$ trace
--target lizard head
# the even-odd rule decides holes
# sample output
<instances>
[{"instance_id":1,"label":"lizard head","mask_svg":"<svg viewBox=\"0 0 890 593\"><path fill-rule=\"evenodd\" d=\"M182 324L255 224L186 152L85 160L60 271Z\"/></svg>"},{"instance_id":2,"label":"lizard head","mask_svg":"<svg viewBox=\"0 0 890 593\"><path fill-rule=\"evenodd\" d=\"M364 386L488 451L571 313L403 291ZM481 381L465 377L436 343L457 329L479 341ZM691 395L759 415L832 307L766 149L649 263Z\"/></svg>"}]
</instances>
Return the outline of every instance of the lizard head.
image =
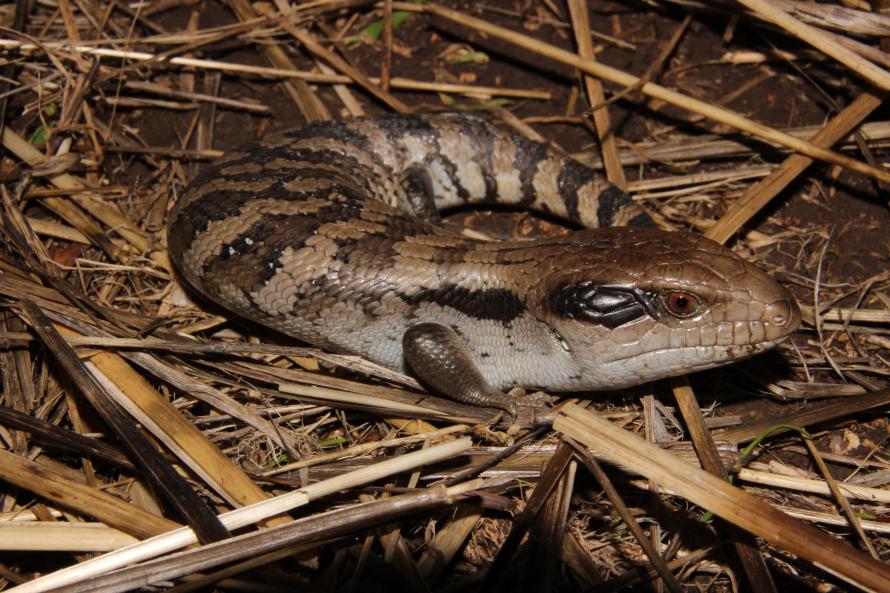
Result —
<instances>
[{"instance_id":1,"label":"lizard head","mask_svg":"<svg viewBox=\"0 0 890 593\"><path fill-rule=\"evenodd\" d=\"M717 243L697 235L627 228L616 231L601 229L590 235L590 244L585 243L586 233L576 234L571 257L554 263L535 291L539 314L546 320L581 372L578 389L603 389L627 386L716 366L764 351L783 341L798 327L801 312L792 294L761 270Z\"/></svg>"}]
</instances>

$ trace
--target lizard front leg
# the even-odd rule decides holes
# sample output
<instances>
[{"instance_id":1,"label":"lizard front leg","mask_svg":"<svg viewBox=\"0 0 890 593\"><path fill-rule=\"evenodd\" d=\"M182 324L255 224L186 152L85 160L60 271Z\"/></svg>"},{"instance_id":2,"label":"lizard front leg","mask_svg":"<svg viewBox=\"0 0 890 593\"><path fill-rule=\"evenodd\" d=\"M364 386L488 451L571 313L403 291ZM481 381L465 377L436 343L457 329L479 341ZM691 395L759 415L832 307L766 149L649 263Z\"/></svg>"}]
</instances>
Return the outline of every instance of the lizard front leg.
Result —
<instances>
[{"instance_id":1,"label":"lizard front leg","mask_svg":"<svg viewBox=\"0 0 890 593\"><path fill-rule=\"evenodd\" d=\"M403 337L403 348L405 359L413 370L424 382L435 390L455 400L472 405L503 410L524 424L545 424L553 420L550 411L533 402L526 403L491 386L483 376L453 329L436 323L424 323L413 326L406 331Z\"/></svg>"}]
</instances>

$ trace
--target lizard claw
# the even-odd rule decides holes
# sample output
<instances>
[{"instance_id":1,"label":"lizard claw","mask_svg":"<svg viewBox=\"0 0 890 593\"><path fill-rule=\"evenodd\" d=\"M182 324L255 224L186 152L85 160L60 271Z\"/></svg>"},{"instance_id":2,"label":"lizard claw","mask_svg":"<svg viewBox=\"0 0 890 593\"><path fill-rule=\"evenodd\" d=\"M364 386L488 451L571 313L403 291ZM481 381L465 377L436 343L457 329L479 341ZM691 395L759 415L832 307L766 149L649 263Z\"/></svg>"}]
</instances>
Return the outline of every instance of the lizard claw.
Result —
<instances>
[{"instance_id":1,"label":"lizard claw","mask_svg":"<svg viewBox=\"0 0 890 593\"><path fill-rule=\"evenodd\" d=\"M513 424L523 428L551 425L555 416L553 409L555 398L542 391L538 391L529 395L523 388L517 387L510 390L506 396L511 399L503 408L506 413L510 415Z\"/></svg>"}]
</instances>

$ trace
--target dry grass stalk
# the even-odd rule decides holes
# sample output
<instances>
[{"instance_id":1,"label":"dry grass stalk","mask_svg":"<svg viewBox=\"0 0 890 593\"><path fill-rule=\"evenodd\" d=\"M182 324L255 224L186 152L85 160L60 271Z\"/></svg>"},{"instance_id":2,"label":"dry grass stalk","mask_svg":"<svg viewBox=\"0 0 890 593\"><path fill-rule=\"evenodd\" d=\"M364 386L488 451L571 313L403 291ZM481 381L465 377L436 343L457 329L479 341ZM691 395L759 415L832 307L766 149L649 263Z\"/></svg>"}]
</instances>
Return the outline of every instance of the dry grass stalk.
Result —
<instances>
[{"instance_id":1,"label":"dry grass stalk","mask_svg":"<svg viewBox=\"0 0 890 593\"><path fill-rule=\"evenodd\" d=\"M753 155L787 151L780 147L763 146L756 150L748 143L742 142L726 135L698 134L693 137L674 139L669 138L656 142L642 142L622 147L619 154L623 165L637 165L649 162L674 164L680 167L690 167L700 160L721 160L735 157L743 160ZM856 130L867 139L869 146L876 148L884 147L890 135L890 123L881 121L863 123ZM783 130L788 134L812 141L814 135L822 130L825 126L802 126ZM602 168L603 164L599 156L590 151L583 151L571 155L576 159L591 167ZM841 139L842 144L836 145L837 149L846 151L858 150L854 136L849 135Z\"/></svg>"},{"instance_id":2,"label":"dry grass stalk","mask_svg":"<svg viewBox=\"0 0 890 593\"><path fill-rule=\"evenodd\" d=\"M850 526L861 541L868 553L879 562L881 560L870 539L863 529L859 519L856 515L840 486L833 477L809 434L804 433L802 437L811 457L815 462L832 496L840 507Z\"/></svg>"},{"instance_id":3,"label":"dry grass stalk","mask_svg":"<svg viewBox=\"0 0 890 593\"><path fill-rule=\"evenodd\" d=\"M671 380L672 391L698 455L703 469L721 480L728 480L729 474L722 462L713 437L704 420L699 403L686 377L679 377ZM747 577L748 585L755 591L762 593L774 592L776 589L765 560L759 550L756 539L730 523L726 528Z\"/></svg>"},{"instance_id":4,"label":"dry grass stalk","mask_svg":"<svg viewBox=\"0 0 890 593\"><path fill-rule=\"evenodd\" d=\"M881 324L890 324L890 310L866 309L846 309L832 308L820 312L820 316L823 321L835 321L847 323L851 322ZM809 323L814 324L815 322L814 307L807 305L802 305L801 308L804 319Z\"/></svg>"},{"instance_id":5,"label":"dry grass stalk","mask_svg":"<svg viewBox=\"0 0 890 593\"><path fill-rule=\"evenodd\" d=\"M137 469L121 452L99 440L86 437L74 432L60 428L49 422L38 419L22 411L6 406L0 406L0 425L29 433L31 437L53 448L59 448L65 451L73 451L93 459L100 459L113 465L131 472Z\"/></svg>"},{"instance_id":6,"label":"dry grass stalk","mask_svg":"<svg viewBox=\"0 0 890 593\"><path fill-rule=\"evenodd\" d=\"M214 445L207 438L193 423L189 421L164 398L140 375L115 354L102 353L93 357L86 365L98 382L102 384L117 404L121 406L219 494L230 503L237 506L258 502L266 499L267 495L237 466Z\"/></svg>"},{"instance_id":7,"label":"dry grass stalk","mask_svg":"<svg viewBox=\"0 0 890 593\"><path fill-rule=\"evenodd\" d=\"M520 544L533 525L536 519L558 486L561 479L568 469L572 456L572 448L563 442L552 457L543 471L536 487L521 514L514 523L506 540L502 543L494 560L488 570L481 590L496 590L505 577L509 567Z\"/></svg>"},{"instance_id":8,"label":"dry grass stalk","mask_svg":"<svg viewBox=\"0 0 890 593\"><path fill-rule=\"evenodd\" d=\"M159 84L141 81L127 81L124 86L129 89L139 91L147 92L168 97L184 99L199 102L206 102L233 109L238 109L254 113L259 113L263 114L270 113L271 109L265 105L250 101L243 101L225 98L201 93L178 91Z\"/></svg>"},{"instance_id":9,"label":"dry grass stalk","mask_svg":"<svg viewBox=\"0 0 890 593\"><path fill-rule=\"evenodd\" d=\"M405 392L400 394L394 390L378 391L371 395L360 383L355 386L361 393L310 385L290 384L278 384L279 392L300 396L301 401L308 401L326 405L332 404L336 407L344 407L354 409L371 411L386 416L396 416L415 417L459 423L490 423L499 415L495 411L458 404L450 400Z\"/></svg>"},{"instance_id":10,"label":"dry grass stalk","mask_svg":"<svg viewBox=\"0 0 890 593\"><path fill-rule=\"evenodd\" d=\"M721 243L725 242L782 190L795 179L813 162L811 158L801 155L793 155L787 158L770 177L752 186L723 216L713 227L705 235ZM882 103L881 98L869 93L864 93L859 96L812 138L812 143L819 146L830 147L848 134Z\"/></svg>"},{"instance_id":11,"label":"dry grass stalk","mask_svg":"<svg viewBox=\"0 0 890 593\"><path fill-rule=\"evenodd\" d=\"M609 499L624 522L630 529L634 537L645 553L653 567L664 584L672 593L683 593L683 588L668 567L661 555L640 527L637 521L604 471L589 450L577 443L570 440L587 468L593 475L606 495Z\"/></svg>"},{"instance_id":12,"label":"dry grass stalk","mask_svg":"<svg viewBox=\"0 0 890 593\"><path fill-rule=\"evenodd\" d=\"M36 462L28 460L11 452L0 450L0 472L4 476L4 480L52 501L79 514L97 519L108 525L140 539L150 537L178 528L179 524L136 507L100 490L74 481Z\"/></svg>"},{"instance_id":13,"label":"dry grass stalk","mask_svg":"<svg viewBox=\"0 0 890 593\"><path fill-rule=\"evenodd\" d=\"M90 239L84 234L78 230L69 226L51 221L29 217L28 216L27 221L36 234L76 243L90 245Z\"/></svg>"},{"instance_id":14,"label":"dry grass stalk","mask_svg":"<svg viewBox=\"0 0 890 593\"><path fill-rule=\"evenodd\" d=\"M182 579L183 583L166 590L170 593L183 593L204 588L219 582L220 588L225 588L249 591L253 589L261 589L265 593L292 593L293 586L265 584L259 585L251 580L238 580L231 577L268 564L291 557L297 557L315 547L312 543L281 548L273 552L258 555L243 561L231 564L220 570L203 574L184 575Z\"/></svg>"},{"instance_id":15,"label":"dry grass stalk","mask_svg":"<svg viewBox=\"0 0 890 593\"><path fill-rule=\"evenodd\" d=\"M428 477L435 480L444 480L448 483L455 483L473 475L492 480L537 480L540 476L542 467L549 463L556 449L556 445L548 442L534 443L535 439L546 435L546 428L542 428L540 434L533 438L522 436L530 441L522 446L500 447L473 447L467 453L465 463L454 464L447 472L429 472ZM365 456L330 462L321 466L315 466L312 475L319 478L338 475L343 472L366 466L373 463L373 459ZM700 468L700 463L690 441L659 444L674 458L677 464L689 464ZM739 452L735 443L720 441L718 445L722 462L732 472L740 470ZM619 465L626 472L628 467Z\"/></svg>"},{"instance_id":16,"label":"dry grass stalk","mask_svg":"<svg viewBox=\"0 0 890 593\"><path fill-rule=\"evenodd\" d=\"M263 472L262 476L271 476L341 459L367 454L382 448L400 447L407 444L424 443L434 443L445 437L458 436L464 434L470 430L470 426L462 425L454 425L440 429L415 435L366 443L324 454L316 455Z\"/></svg>"},{"instance_id":17,"label":"dry grass stalk","mask_svg":"<svg viewBox=\"0 0 890 593\"><path fill-rule=\"evenodd\" d=\"M325 496L342 490L346 490L425 465L434 463L459 455L470 447L471 441L468 436L425 449L389 458L367 467L307 486L301 489L219 515L220 521L231 531L289 511ZM180 549L199 542L194 532L187 527L171 531L145 541L49 574L9 590L18 593L38 593L84 581L130 564L143 561Z\"/></svg>"},{"instance_id":18,"label":"dry grass stalk","mask_svg":"<svg viewBox=\"0 0 890 593\"><path fill-rule=\"evenodd\" d=\"M72 552L105 552L117 549L138 542L137 538L103 524L99 523L46 522L40 521L11 521L9 522L0 522L0 550L9 551Z\"/></svg>"},{"instance_id":19,"label":"dry grass stalk","mask_svg":"<svg viewBox=\"0 0 890 593\"><path fill-rule=\"evenodd\" d=\"M737 182L767 176L775 169L771 166L763 166L743 167L725 171L714 171L674 176L662 177L630 182L627 189L634 194L635 199L644 200L666 197L685 195L692 193L704 193ZM652 191L666 188L683 188L657 192Z\"/></svg>"},{"instance_id":20,"label":"dry grass stalk","mask_svg":"<svg viewBox=\"0 0 890 593\"><path fill-rule=\"evenodd\" d=\"M153 484L201 536L203 542L226 538L229 534L209 508L185 480L159 453L157 449L136 427L114 402L105 387L99 383L75 354L39 307L31 301L22 301L20 305L25 319L43 341L80 392L113 430L146 472Z\"/></svg>"},{"instance_id":21,"label":"dry grass stalk","mask_svg":"<svg viewBox=\"0 0 890 593\"><path fill-rule=\"evenodd\" d=\"M656 578L658 574L654 567L649 565L639 567L599 585L590 588L587 593L612 593L642 582ZM708 547L695 550L666 563L669 571L679 572L706 559L715 552L715 548Z\"/></svg>"},{"instance_id":22,"label":"dry grass stalk","mask_svg":"<svg viewBox=\"0 0 890 593\"><path fill-rule=\"evenodd\" d=\"M458 508L448 522L443 525L439 525L434 538L426 547L418 562L418 570L428 579L435 579L462 548L470 534L483 516L481 511L467 505Z\"/></svg>"},{"instance_id":23,"label":"dry grass stalk","mask_svg":"<svg viewBox=\"0 0 890 593\"><path fill-rule=\"evenodd\" d=\"M560 575L562 562L561 554L553 551L562 551L568 528L569 512L574 490L578 463L575 459L571 459L534 521L529 533L525 551L528 555L522 574L522 582L527 584L531 590L546 593L553 593L556 589L555 584Z\"/></svg>"},{"instance_id":24,"label":"dry grass stalk","mask_svg":"<svg viewBox=\"0 0 890 593\"><path fill-rule=\"evenodd\" d=\"M571 570L580 584L587 590L603 582L598 566L587 550L582 544L580 540L580 534L573 530L568 530L564 539L562 550L563 561Z\"/></svg>"},{"instance_id":25,"label":"dry grass stalk","mask_svg":"<svg viewBox=\"0 0 890 593\"><path fill-rule=\"evenodd\" d=\"M784 514L753 496L702 470L689 470L677 472L670 458L656 447L573 404L568 404L562 408L554 424L555 429L584 444L597 456L611 462L622 461L637 472L745 530L826 570L855 586L882 592L890 591L890 568L866 555L822 532Z\"/></svg>"},{"instance_id":26,"label":"dry grass stalk","mask_svg":"<svg viewBox=\"0 0 890 593\"><path fill-rule=\"evenodd\" d=\"M378 85L379 81L375 82L363 73L317 41L313 34L283 22L282 27L308 50L359 85L392 109L400 113L408 113L412 111L409 106Z\"/></svg>"},{"instance_id":27,"label":"dry grass stalk","mask_svg":"<svg viewBox=\"0 0 890 593\"><path fill-rule=\"evenodd\" d=\"M142 352L130 354L131 350L158 350L184 354L276 355L319 360L362 374L405 385L420 390L420 386L414 379L353 356L330 354L314 348L283 346L273 344L212 341L190 341L155 338L124 338L96 335L72 335L66 336L66 341L75 348L86 347L119 350L123 355L174 385L187 385L182 388L188 391L198 390L197 395L215 407L242 419L249 424L254 424L255 419L243 410L230 408L235 403L217 391L190 381L183 373ZM27 343L35 339L31 334L16 332L0 332L0 343ZM62 322L76 326L80 330L91 331L87 326L74 324L71 318ZM213 326L225 321L224 317L212 320ZM257 428L265 431L270 427L260 422ZM280 378L290 378L294 375L287 374Z\"/></svg>"},{"instance_id":28,"label":"dry grass stalk","mask_svg":"<svg viewBox=\"0 0 890 593\"><path fill-rule=\"evenodd\" d=\"M807 521L821 524L846 528L851 527L846 519L842 516L832 513L819 512L808 509L784 506L780 509L791 516ZM886 535L890 533L890 526L886 522L860 519L858 522L862 529L870 533Z\"/></svg>"},{"instance_id":29,"label":"dry grass stalk","mask_svg":"<svg viewBox=\"0 0 890 593\"><path fill-rule=\"evenodd\" d=\"M333 89L336 94L351 117L362 117L366 115L364 108L352 90L347 85L341 84L334 84ZM321 60L317 59L315 61L316 65L321 72L326 74L335 75L336 71Z\"/></svg>"},{"instance_id":30,"label":"dry grass stalk","mask_svg":"<svg viewBox=\"0 0 890 593\"><path fill-rule=\"evenodd\" d=\"M853 396L815 408L801 412L793 413L764 422L728 429L718 434L719 438L740 443L748 442L765 433L778 424L803 427L819 424L876 408L883 407L890 404L890 389L884 389L859 396ZM787 433L788 429L783 428L775 431L771 435L777 435Z\"/></svg>"},{"instance_id":31,"label":"dry grass stalk","mask_svg":"<svg viewBox=\"0 0 890 593\"><path fill-rule=\"evenodd\" d=\"M281 526L237 536L224 541L202 546L150 562L123 569L114 573L66 587L67 593L116 593L130 590L136 587L154 584L212 568L248 557L262 555L297 543L306 544L317 543L350 535L381 524L388 523L454 504L454 499L446 488L439 487L354 505L309 516Z\"/></svg>"},{"instance_id":32,"label":"dry grass stalk","mask_svg":"<svg viewBox=\"0 0 890 593\"><path fill-rule=\"evenodd\" d=\"M163 442L225 499L236 505L249 504L266 498L265 493L178 411L118 354L101 352L90 356L87 365L96 380L100 382L117 401ZM190 391L200 393L216 407L257 427L285 447L275 427L265 420L229 398L204 385ZM181 373L144 353L136 353L131 356L140 364L177 386L183 386ZM63 326L59 331L69 338L82 336Z\"/></svg>"},{"instance_id":33,"label":"dry grass stalk","mask_svg":"<svg viewBox=\"0 0 890 593\"><path fill-rule=\"evenodd\" d=\"M232 416L255 428L277 445L288 452L293 444L291 440L281 434L274 425L249 408L218 390L201 382L192 380L183 370L158 358L144 352L131 352L123 356L165 382L206 403L218 411ZM213 453L215 446L205 442L208 460L214 458L217 454ZM138 376L124 364L112 367L124 371L127 375ZM154 401L147 396L151 393L146 390L145 407L150 408L147 402ZM181 416L177 413L174 417L170 411L171 417L176 418L177 424ZM240 502L254 502L257 500L243 500ZM179 432L175 427L171 434ZM252 489L245 485L248 492ZM195 439L199 435L192 433ZM200 445L196 450L201 450ZM196 440L196 444L202 443ZM241 480L233 480L237 483Z\"/></svg>"},{"instance_id":34,"label":"dry grass stalk","mask_svg":"<svg viewBox=\"0 0 890 593\"><path fill-rule=\"evenodd\" d=\"M736 475L740 480L750 483L822 495L831 495L831 490L825 481L796 476L792 476L770 472L754 470L747 468L741 468ZM845 483L838 483L838 487L845 496L855 499L883 504L890 504L890 491Z\"/></svg>"},{"instance_id":35,"label":"dry grass stalk","mask_svg":"<svg viewBox=\"0 0 890 593\"><path fill-rule=\"evenodd\" d=\"M772 4L808 24L849 34L882 37L890 35L890 18L884 15L833 4L819 3L797 0L774 0ZM736 10L738 2L734 0L647 0L647 2L658 4L666 2L697 10L718 11L722 14ZM757 16L756 11L752 16Z\"/></svg>"},{"instance_id":36,"label":"dry grass stalk","mask_svg":"<svg viewBox=\"0 0 890 593\"><path fill-rule=\"evenodd\" d=\"M620 189L627 190L627 180L619 158L617 142L607 108L597 108L592 114L596 132L599 139L607 178ZM586 0L568 0L568 6L572 20L579 55L585 59L591 60L595 59L590 31L589 12ZM591 108L603 105L606 100L605 93L601 81L591 76L585 76L583 80Z\"/></svg>"},{"instance_id":37,"label":"dry grass stalk","mask_svg":"<svg viewBox=\"0 0 890 593\"><path fill-rule=\"evenodd\" d=\"M859 161L817 146L743 117L736 113L650 82L642 83L639 78L620 70L583 58L554 46L448 8L434 4L417 5L398 3L396 7L400 10L427 12L516 45L545 57L576 68L603 79L628 87L639 85L640 92L748 133L766 141L779 144L816 159L839 165L883 182L890 182L890 173L875 168Z\"/></svg>"},{"instance_id":38,"label":"dry grass stalk","mask_svg":"<svg viewBox=\"0 0 890 593\"><path fill-rule=\"evenodd\" d=\"M290 79L283 81L283 88L302 114L307 122L322 121L332 119L331 113L306 81L298 77L281 77ZM281 46L277 45L262 45L262 51L267 60L275 67L269 70L296 71L293 63ZM226 4L230 7L238 18L246 23L257 19L258 16L253 5L246 0L226 0Z\"/></svg>"},{"instance_id":39,"label":"dry grass stalk","mask_svg":"<svg viewBox=\"0 0 890 593\"><path fill-rule=\"evenodd\" d=\"M392 0L384 0L383 13L383 43L384 47L383 56L380 73L380 86L384 91L389 92L392 69L393 41L393 9Z\"/></svg>"},{"instance_id":40,"label":"dry grass stalk","mask_svg":"<svg viewBox=\"0 0 890 593\"><path fill-rule=\"evenodd\" d=\"M150 245L149 240L145 233L117 210L98 198L91 196L87 186L84 182L70 175L62 173L57 175L51 175L50 180L55 186L61 189L85 192L71 194L71 199L87 212L112 229L140 252L148 251ZM19 158L33 167L45 162L46 158L31 144L7 127L3 131L3 145ZM80 229L85 234L91 235Z\"/></svg>"},{"instance_id":41,"label":"dry grass stalk","mask_svg":"<svg viewBox=\"0 0 890 593\"><path fill-rule=\"evenodd\" d=\"M886 91L890 91L890 74L870 62L854 52L839 45L816 28L801 22L771 2L763 0L736 0L741 4L747 7L765 19L777 25L794 36L807 42L826 54L834 58L876 86Z\"/></svg>"},{"instance_id":42,"label":"dry grass stalk","mask_svg":"<svg viewBox=\"0 0 890 593\"><path fill-rule=\"evenodd\" d=\"M796 507L785 504L770 503L778 509L791 516L812 523L843 527L849 530L853 529L848 520L841 514L816 511L806 508ZM856 519L864 531L877 534L885 534L890 533L890 526L879 521ZM652 490L651 485L647 480L630 480L630 484L642 490ZM768 478L763 481L765 486L782 488L781 480L772 480ZM657 493L668 495L678 494L668 489L659 488ZM825 492L830 494L828 487L823 483ZM810 492L803 488L803 492ZM758 492L756 496L762 496Z\"/></svg>"},{"instance_id":43,"label":"dry grass stalk","mask_svg":"<svg viewBox=\"0 0 890 593\"><path fill-rule=\"evenodd\" d=\"M292 67L288 68L261 67L213 60L179 57L174 57L162 62L170 65L232 73L250 74L272 78L323 84L354 84L353 79L346 75L328 74L298 70ZM498 96L546 100L552 99L552 93L542 90L531 90L421 81L393 76L390 81L390 87L394 89L419 91L437 93L450 93L474 96ZM159 57L152 53L83 46L75 46L76 51L101 57L122 59L149 63L157 61ZM37 50L35 45L6 39L0 39L0 48L19 50L25 52ZM379 78L367 77L372 84L379 84ZM45 47L53 48L54 43L47 43Z\"/></svg>"}]
</instances>

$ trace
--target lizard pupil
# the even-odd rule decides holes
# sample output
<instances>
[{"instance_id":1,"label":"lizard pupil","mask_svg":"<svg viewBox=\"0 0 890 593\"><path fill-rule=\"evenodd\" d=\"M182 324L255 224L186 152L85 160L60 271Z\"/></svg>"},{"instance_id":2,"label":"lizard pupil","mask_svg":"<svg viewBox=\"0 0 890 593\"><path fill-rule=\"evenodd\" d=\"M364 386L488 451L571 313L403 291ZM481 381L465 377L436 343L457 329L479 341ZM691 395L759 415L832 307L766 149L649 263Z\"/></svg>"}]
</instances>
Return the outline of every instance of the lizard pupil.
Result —
<instances>
[{"instance_id":1,"label":"lizard pupil","mask_svg":"<svg viewBox=\"0 0 890 593\"><path fill-rule=\"evenodd\" d=\"M686 317L690 316L696 312L698 308L699 302L697 298L689 293L681 292L672 292L667 295L666 304L669 311L676 316L681 317Z\"/></svg>"}]
</instances>

